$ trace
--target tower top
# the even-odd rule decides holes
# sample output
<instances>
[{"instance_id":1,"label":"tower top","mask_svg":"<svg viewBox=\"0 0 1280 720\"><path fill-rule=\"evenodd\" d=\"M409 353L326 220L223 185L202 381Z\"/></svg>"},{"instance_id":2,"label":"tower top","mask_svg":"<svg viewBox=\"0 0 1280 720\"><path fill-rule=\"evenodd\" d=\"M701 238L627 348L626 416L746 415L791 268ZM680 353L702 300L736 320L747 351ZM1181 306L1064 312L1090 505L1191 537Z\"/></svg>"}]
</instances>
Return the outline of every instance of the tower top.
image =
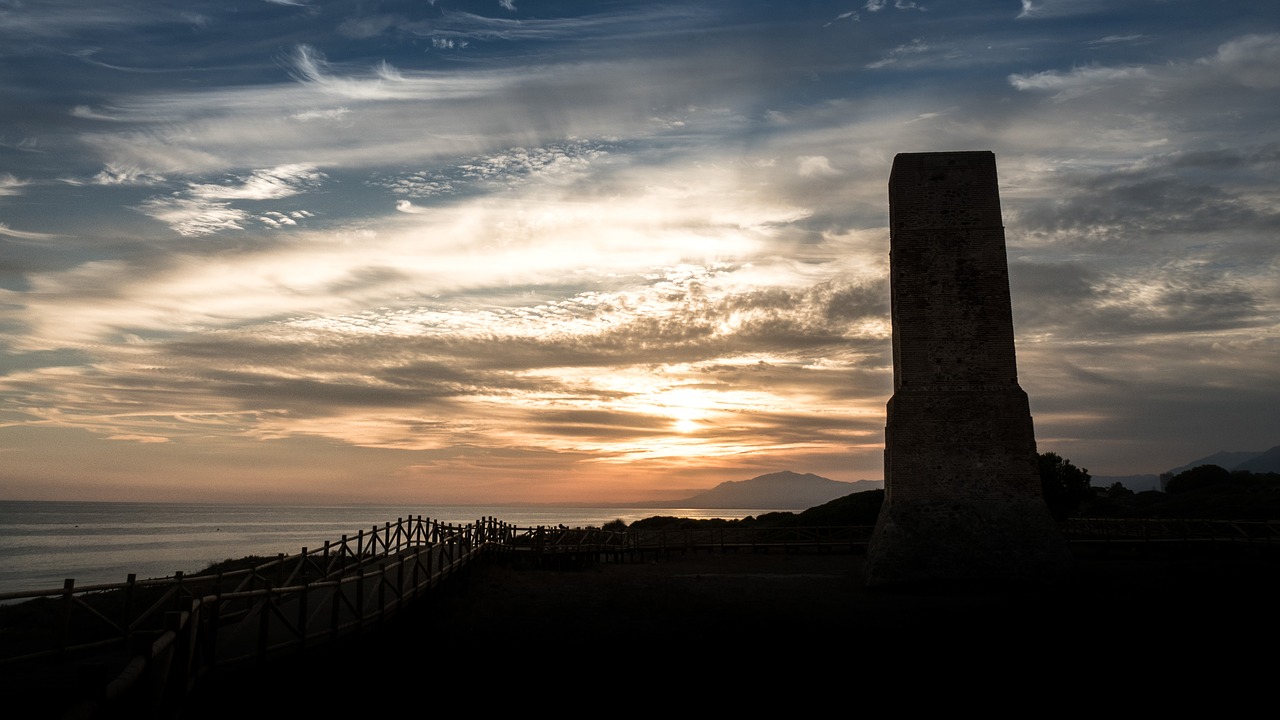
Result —
<instances>
[{"instance_id":1,"label":"tower top","mask_svg":"<svg viewBox=\"0 0 1280 720\"><path fill-rule=\"evenodd\" d=\"M902 153L895 156L889 181L891 229L1002 227L995 156L991 151L964 151L956 152Z\"/></svg>"}]
</instances>

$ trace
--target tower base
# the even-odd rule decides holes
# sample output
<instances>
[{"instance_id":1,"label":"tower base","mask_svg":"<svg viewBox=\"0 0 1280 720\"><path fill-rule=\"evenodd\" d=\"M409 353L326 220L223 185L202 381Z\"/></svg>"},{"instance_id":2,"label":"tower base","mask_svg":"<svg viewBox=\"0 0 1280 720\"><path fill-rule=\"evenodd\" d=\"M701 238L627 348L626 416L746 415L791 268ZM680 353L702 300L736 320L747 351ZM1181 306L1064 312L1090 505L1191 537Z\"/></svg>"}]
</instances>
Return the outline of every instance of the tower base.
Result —
<instances>
[{"instance_id":1,"label":"tower base","mask_svg":"<svg viewBox=\"0 0 1280 720\"><path fill-rule=\"evenodd\" d=\"M976 391L898 391L889 402L886 435L886 496L868 551L866 575L868 585L962 579L1047 579L1061 575L1070 565L1070 554L1044 501L1038 473L1032 423L1025 392L1015 385L1003 389Z\"/></svg>"}]
</instances>

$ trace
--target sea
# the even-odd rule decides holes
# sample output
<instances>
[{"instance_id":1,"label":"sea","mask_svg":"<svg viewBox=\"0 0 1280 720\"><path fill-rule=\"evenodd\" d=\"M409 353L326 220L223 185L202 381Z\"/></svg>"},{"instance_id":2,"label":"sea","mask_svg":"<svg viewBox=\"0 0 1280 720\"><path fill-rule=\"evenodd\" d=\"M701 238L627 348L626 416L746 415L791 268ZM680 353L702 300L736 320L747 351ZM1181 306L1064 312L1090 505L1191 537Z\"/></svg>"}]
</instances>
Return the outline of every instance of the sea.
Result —
<instances>
[{"instance_id":1,"label":"sea","mask_svg":"<svg viewBox=\"0 0 1280 720\"><path fill-rule=\"evenodd\" d=\"M219 561L253 555L272 556L322 548L324 543L405 518L420 516L445 523L462 524L491 517L521 528L543 526L598 527L618 518L628 523L654 516L736 519L771 511L758 509L717 509L561 506L437 506L417 507L362 505L273 505L27 501L0 501L0 594L63 588L64 580L73 578L77 587L125 582L131 572L139 579L169 577L178 572L195 573Z\"/></svg>"}]
</instances>

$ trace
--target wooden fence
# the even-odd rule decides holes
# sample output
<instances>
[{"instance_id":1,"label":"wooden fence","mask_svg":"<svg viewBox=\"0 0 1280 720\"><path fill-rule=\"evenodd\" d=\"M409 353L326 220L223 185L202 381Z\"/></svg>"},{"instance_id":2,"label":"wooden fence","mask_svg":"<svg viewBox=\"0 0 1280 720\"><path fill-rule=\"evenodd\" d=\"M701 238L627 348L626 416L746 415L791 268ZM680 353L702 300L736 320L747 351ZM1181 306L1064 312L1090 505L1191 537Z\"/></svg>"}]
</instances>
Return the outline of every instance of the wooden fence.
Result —
<instances>
[{"instance_id":1,"label":"wooden fence","mask_svg":"<svg viewBox=\"0 0 1280 720\"><path fill-rule=\"evenodd\" d=\"M131 574L125 583L77 587L69 578L60 589L1 594L0 601L27 601L6 610L21 620L0 638L0 666L5 682L32 692L47 683L47 697L68 699L68 684L73 686L75 704L67 716L90 717L100 708L128 706L146 715L161 715L178 704L205 673L217 668L299 651L380 625L473 561L511 546L518 530L490 517L465 525L444 524L419 517L402 519L324 544L320 550L287 555L222 572L140 580Z\"/></svg>"}]
</instances>

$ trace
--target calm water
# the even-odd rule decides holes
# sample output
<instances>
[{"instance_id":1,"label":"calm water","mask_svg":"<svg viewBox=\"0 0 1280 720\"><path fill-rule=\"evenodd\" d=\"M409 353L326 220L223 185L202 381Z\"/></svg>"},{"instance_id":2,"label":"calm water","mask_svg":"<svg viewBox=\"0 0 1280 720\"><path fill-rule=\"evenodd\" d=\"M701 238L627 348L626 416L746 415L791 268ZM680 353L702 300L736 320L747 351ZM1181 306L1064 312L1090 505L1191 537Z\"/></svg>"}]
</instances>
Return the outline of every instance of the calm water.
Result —
<instances>
[{"instance_id":1,"label":"calm water","mask_svg":"<svg viewBox=\"0 0 1280 720\"><path fill-rule=\"evenodd\" d=\"M503 507L448 506L428 507L359 506L298 506L0 501L0 593L61 588L65 578L74 578L78 586L124 582L130 572L141 578L172 576L176 571L196 572L218 561L250 555L294 554L304 547L316 549L341 537L413 515L449 523L468 523L482 517L494 517L519 527L563 524L570 527L597 526L617 518L629 522L657 515L703 518L736 518L762 514L768 510L537 506Z\"/></svg>"}]
</instances>

